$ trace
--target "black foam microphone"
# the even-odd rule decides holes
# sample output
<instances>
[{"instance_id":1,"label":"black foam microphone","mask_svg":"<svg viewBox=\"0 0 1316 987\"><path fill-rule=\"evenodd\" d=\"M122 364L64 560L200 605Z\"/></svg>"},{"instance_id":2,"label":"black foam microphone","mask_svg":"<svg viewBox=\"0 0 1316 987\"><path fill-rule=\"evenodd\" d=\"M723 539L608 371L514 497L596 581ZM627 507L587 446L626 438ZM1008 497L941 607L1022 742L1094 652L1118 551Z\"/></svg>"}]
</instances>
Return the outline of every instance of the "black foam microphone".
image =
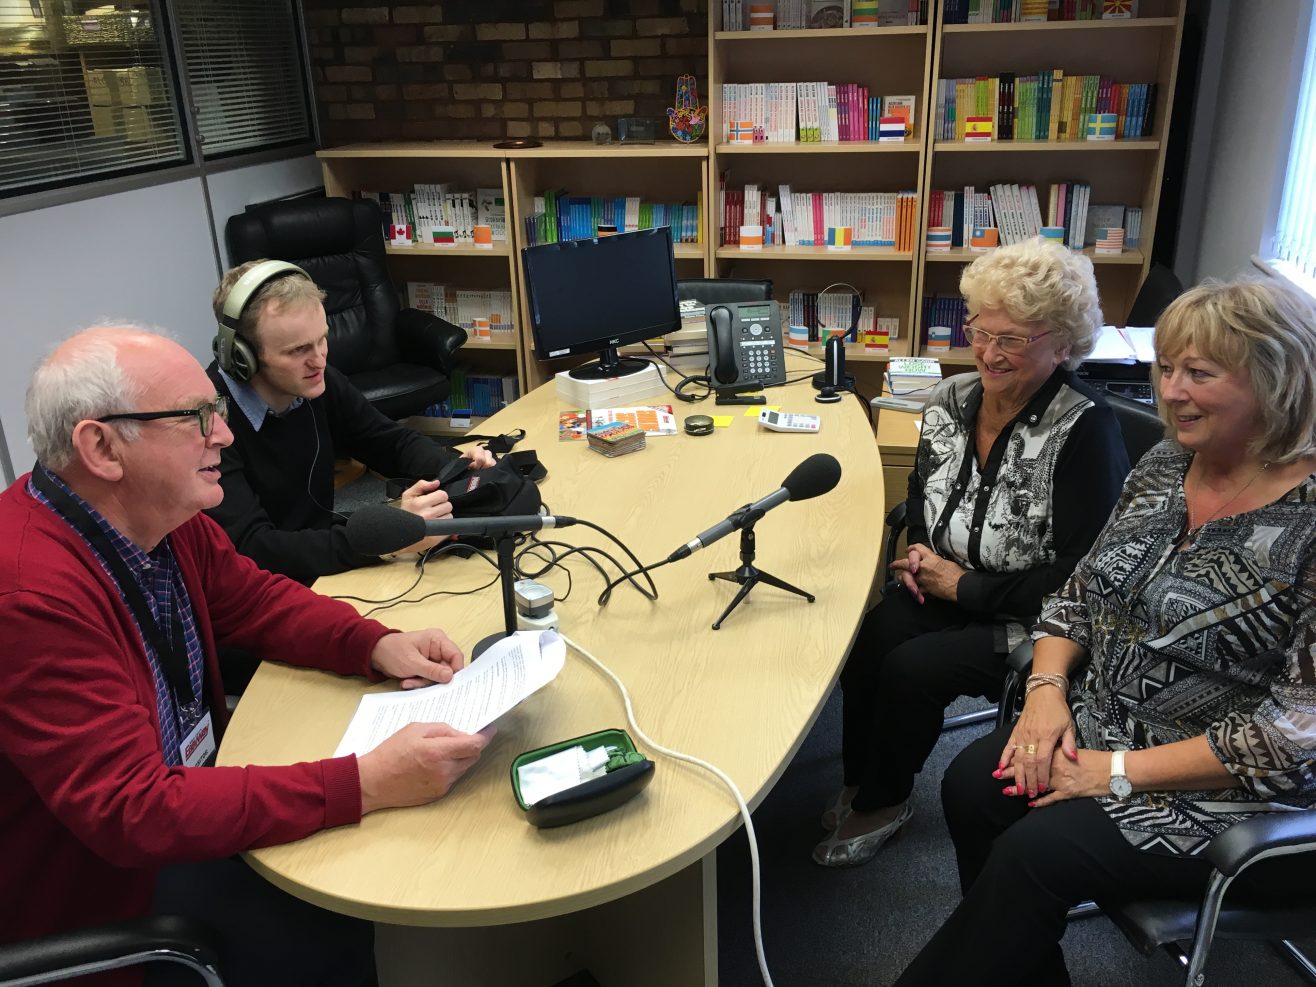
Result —
<instances>
[{"instance_id":1,"label":"black foam microphone","mask_svg":"<svg viewBox=\"0 0 1316 987\"><path fill-rule=\"evenodd\" d=\"M426 520L410 512L383 505L371 505L354 512L344 528L350 548L362 555L381 555L401 550L429 536L464 535L498 535L568 526L577 523L575 518L549 515L517 515Z\"/></svg>"},{"instance_id":2,"label":"black foam microphone","mask_svg":"<svg viewBox=\"0 0 1316 987\"><path fill-rule=\"evenodd\" d=\"M757 521L769 510L785 502L810 499L828 492L836 486L841 476L841 465L832 455L820 453L808 458L791 471L779 489L735 512L672 553L666 561L673 562L683 559L727 535Z\"/></svg>"}]
</instances>

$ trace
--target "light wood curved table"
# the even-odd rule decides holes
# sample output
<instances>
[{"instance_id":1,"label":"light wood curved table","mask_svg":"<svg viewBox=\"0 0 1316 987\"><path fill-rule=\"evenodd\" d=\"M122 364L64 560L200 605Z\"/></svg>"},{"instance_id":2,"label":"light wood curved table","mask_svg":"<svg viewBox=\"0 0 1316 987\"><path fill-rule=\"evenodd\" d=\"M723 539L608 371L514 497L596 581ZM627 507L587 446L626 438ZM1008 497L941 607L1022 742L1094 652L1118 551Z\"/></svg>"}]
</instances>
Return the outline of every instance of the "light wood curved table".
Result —
<instances>
[{"instance_id":1,"label":"light wood curved table","mask_svg":"<svg viewBox=\"0 0 1316 987\"><path fill-rule=\"evenodd\" d=\"M551 381L488 421L492 432L526 428L522 449L535 449L549 470L540 492L551 511L594 521L623 539L645 564L657 561L738 507L776 490L792 468L815 452L830 452L843 464L841 483L827 496L779 506L757 524L757 566L816 595L816 603L760 584L716 632L710 626L737 589L706 574L738 566L736 534L653 574L661 596L656 604L621 586L605 609L595 604L603 580L577 556L569 561L573 584L569 598L556 604L564 632L606 662L630 689L639 723L658 743L714 762L734 779L753 808L776 782L816 719L857 631L879 557L884 511L882 471L876 442L858 401L818 405L807 382L768 392L783 410L821 415L819 434L770 433L737 406L676 405L678 420L690 413L734 414L733 423L709 436L650 437L647 450L612 460L557 436L558 402ZM451 795L429 806L376 812L355 825L248 854L250 863L273 883L325 908L396 926L446 928L421 940L381 926L381 976L386 984L413 982L548 985L585 965L603 982L629 985L717 982L714 850L741 822L728 791L701 770L658 756L652 784L614 812L566 827L539 831L526 822L509 786L509 762L522 751L608 727L627 727L622 700L609 681L571 652L559 678L498 721L499 735ZM265 662L241 700L219 751L220 764L287 763L330 756L363 693L393 687ZM470 596L440 596L385 611L379 618L403 630L440 625L464 648L502 625L497 584ZM321 579L316 591L383 599L403 591L415 578L414 566L401 562ZM478 558L432 563L412 597L440 589L464 591L489 582L495 572ZM580 526L540 534L574 544L604 544L594 531ZM636 955L628 928L662 955ZM562 596L567 579L555 571L542 578Z\"/></svg>"}]
</instances>

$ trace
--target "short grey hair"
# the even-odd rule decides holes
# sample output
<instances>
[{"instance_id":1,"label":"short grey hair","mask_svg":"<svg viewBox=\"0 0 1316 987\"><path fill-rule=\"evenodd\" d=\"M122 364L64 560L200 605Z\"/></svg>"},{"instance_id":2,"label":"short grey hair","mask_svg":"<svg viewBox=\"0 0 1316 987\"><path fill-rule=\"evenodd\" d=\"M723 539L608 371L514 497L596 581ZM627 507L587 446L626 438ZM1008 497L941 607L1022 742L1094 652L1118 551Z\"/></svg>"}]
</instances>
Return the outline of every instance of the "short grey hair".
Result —
<instances>
[{"instance_id":1,"label":"short grey hair","mask_svg":"<svg viewBox=\"0 0 1316 987\"><path fill-rule=\"evenodd\" d=\"M28 421L28 438L39 462L56 472L68 466L74 461L73 431L80 422L119 412L131 411L141 397L142 387L125 373L118 362L118 344L114 336L120 332L125 342L133 335L159 337L163 335L146 327L121 322L91 327L97 332L75 343L65 342L41 360L35 368L26 395L26 414ZM130 421L115 423L124 441L135 441L140 435L140 424Z\"/></svg>"}]
</instances>

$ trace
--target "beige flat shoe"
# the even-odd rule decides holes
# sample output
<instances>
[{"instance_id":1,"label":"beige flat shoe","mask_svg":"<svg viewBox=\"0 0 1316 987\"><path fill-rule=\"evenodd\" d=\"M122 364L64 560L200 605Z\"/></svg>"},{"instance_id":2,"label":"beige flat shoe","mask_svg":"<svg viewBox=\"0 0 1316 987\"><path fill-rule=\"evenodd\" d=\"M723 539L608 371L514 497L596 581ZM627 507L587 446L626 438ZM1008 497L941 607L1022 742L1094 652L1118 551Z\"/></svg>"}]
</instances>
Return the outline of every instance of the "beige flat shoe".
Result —
<instances>
[{"instance_id":1,"label":"beige flat shoe","mask_svg":"<svg viewBox=\"0 0 1316 987\"><path fill-rule=\"evenodd\" d=\"M815 862L824 867L849 867L861 865L871 860L888 840L892 839L912 816L912 811L907 801L894 821L874 831L846 839L839 839L835 832L814 848L812 855Z\"/></svg>"}]
</instances>

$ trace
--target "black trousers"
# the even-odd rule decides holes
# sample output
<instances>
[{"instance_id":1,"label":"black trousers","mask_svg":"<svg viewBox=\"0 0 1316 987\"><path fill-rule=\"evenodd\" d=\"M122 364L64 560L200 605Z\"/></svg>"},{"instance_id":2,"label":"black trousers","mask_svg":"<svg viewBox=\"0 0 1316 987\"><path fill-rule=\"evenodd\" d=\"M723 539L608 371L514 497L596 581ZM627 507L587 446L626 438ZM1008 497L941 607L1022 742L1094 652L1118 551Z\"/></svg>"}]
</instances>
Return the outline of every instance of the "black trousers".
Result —
<instances>
[{"instance_id":1,"label":"black trousers","mask_svg":"<svg viewBox=\"0 0 1316 987\"><path fill-rule=\"evenodd\" d=\"M957 605L930 597L921 606L905 590L892 591L866 616L841 676L843 692L843 749L844 783L860 788L852 804L856 810L868 811L905 802L913 789L914 780L939 738L945 707L959 696L976 695L995 701L999 697L1005 673L1004 656L996 651L994 625L976 619Z\"/></svg>"},{"instance_id":2,"label":"black trousers","mask_svg":"<svg viewBox=\"0 0 1316 987\"><path fill-rule=\"evenodd\" d=\"M987 985L1066 985L1070 983L1060 945L1069 908L1085 900L1110 901L1167 898L1201 899L1212 867L1203 859L1140 851L1131 846L1094 799L1075 799L1039 809L1028 809L1026 799L1001 795L1006 783L991 776L1010 733L1006 727L974 742L952 762L942 782L943 807L957 856L963 899L897 982L902 987L964 983ZM1308 896L1316 866L1287 859L1261 863L1246 871L1231 885L1226 901L1264 894L1270 901L1286 887Z\"/></svg>"},{"instance_id":3,"label":"black trousers","mask_svg":"<svg viewBox=\"0 0 1316 987\"><path fill-rule=\"evenodd\" d=\"M152 907L153 913L184 915L215 930L221 939L220 973L226 983L239 987L365 987L376 984L373 924L325 910L289 895L263 879L238 858L166 866L159 877ZM157 962L144 965L147 987L196 987L196 975L178 964Z\"/></svg>"}]
</instances>

